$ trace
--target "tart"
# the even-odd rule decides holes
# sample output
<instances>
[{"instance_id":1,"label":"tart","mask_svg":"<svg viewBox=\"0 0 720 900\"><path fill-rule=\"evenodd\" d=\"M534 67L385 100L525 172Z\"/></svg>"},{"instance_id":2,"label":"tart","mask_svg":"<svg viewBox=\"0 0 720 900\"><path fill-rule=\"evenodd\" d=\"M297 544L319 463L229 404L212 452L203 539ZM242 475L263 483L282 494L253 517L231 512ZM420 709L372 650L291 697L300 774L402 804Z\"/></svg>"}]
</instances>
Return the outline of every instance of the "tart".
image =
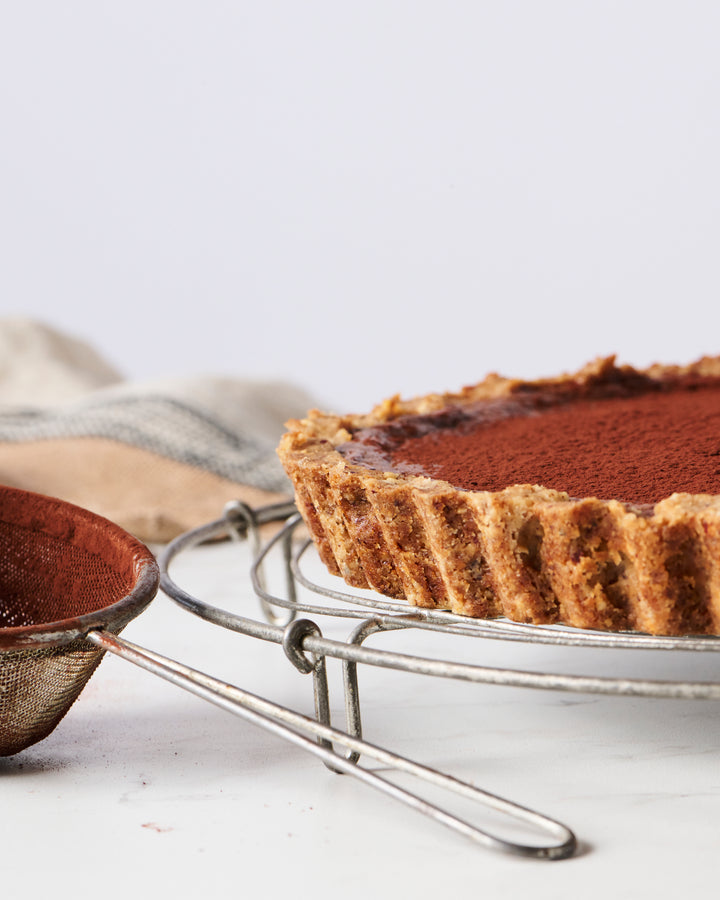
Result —
<instances>
[{"instance_id":1,"label":"tart","mask_svg":"<svg viewBox=\"0 0 720 900\"><path fill-rule=\"evenodd\" d=\"M434 394L406 401L393 396L365 415L336 416L312 410L305 419L291 421L277 451L295 489L297 504L326 567L354 587L369 588L420 607L443 608L468 617L504 617L524 623L556 624L610 631L639 631L659 635L720 634L720 358L704 358L688 366L655 366L642 370L620 365L611 357L594 361L577 373L532 382L493 375L457 393Z\"/></svg>"}]
</instances>

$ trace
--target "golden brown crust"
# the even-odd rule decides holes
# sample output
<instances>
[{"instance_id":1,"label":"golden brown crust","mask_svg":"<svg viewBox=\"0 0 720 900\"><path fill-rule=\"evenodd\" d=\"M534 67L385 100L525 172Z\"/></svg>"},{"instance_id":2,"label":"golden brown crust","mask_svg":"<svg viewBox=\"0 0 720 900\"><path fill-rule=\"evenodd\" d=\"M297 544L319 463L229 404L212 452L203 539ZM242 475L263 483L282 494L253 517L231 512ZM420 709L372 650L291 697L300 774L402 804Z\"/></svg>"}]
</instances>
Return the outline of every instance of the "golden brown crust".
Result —
<instances>
[{"instance_id":1,"label":"golden brown crust","mask_svg":"<svg viewBox=\"0 0 720 900\"><path fill-rule=\"evenodd\" d=\"M427 413L449 406L511 396L519 390L543 391L570 397L604 390L604 385L637 384L639 380L668 382L690 376L720 379L720 358L706 357L686 367L654 365L645 370L616 366L613 357L594 361L576 374L529 382L489 375L483 382L455 393L435 394L409 400L392 397L365 415L335 416L312 410L304 421L291 421L277 451L294 485L299 508L326 566L355 587L369 587L421 607L446 608L457 614L481 617L504 616L525 623L557 623L603 630L637 630L657 634L720 633L720 496L675 494L650 508L592 498L576 499L538 485L513 485L496 492L463 491L435 479L377 471L351 464L335 449L358 429L387 422L402 415Z\"/></svg>"}]
</instances>

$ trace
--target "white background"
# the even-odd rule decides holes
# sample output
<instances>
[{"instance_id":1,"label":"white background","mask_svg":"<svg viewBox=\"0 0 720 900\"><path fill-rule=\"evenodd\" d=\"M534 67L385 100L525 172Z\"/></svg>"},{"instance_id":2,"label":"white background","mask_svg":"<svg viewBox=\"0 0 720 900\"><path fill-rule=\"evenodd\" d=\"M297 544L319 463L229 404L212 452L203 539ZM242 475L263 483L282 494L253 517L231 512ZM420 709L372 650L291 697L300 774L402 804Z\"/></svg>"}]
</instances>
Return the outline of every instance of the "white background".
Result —
<instances>
[{"instance_id":1,"label":"white background","mask_svg":"<svg viewBox=\"0 0 720 900\"><path fill-rule=\"evenodd\" d=\"M0 17L0 312L38 317L89 341L130 379L189 373L290 377L337 411L363 410L388 394L459 388L491 371L533 377L573 369L597 355L616 353L624 363L683 362L717 350L718 310L720 7L711 2L261 2L27 2L4 5Z\"/></svg>"}]
</instances>

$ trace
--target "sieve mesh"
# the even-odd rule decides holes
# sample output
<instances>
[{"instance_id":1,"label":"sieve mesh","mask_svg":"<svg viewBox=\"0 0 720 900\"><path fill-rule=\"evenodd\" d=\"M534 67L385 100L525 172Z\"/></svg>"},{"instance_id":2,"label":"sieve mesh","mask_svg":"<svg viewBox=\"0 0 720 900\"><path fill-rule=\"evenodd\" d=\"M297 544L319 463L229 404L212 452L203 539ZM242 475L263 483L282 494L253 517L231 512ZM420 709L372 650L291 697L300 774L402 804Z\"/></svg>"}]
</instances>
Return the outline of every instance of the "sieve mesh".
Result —
<instances>
[{"instance_id":1,"label":"sieve mesh","mask_svg":"<svg viewBox=\"0 0 720 900\"><path fill-rule=\"evenodd\" d=\"M89 651L80 639L65 647L34 651L18 651L4 654L0 682L2 697L2 722L0 726L0 755L7 756L18 752L48 736L53 730L77 698L100 661L100 651Z\"/></svg>"},{"instance_id":2,"label":"sieve mesh","mask_svg":"<svg viewBox=\"0 0 720 900\"><path fill-rule=\"evenodd\" d=\"M46 737L66 714L101 660L103 651L84 639L89 630L100 628L116 634L150 602L157 588L158 570L150 551L118 526L87 511L55 499L0 486L0 755L9 756Z\"/></svg>"}]
</instances>

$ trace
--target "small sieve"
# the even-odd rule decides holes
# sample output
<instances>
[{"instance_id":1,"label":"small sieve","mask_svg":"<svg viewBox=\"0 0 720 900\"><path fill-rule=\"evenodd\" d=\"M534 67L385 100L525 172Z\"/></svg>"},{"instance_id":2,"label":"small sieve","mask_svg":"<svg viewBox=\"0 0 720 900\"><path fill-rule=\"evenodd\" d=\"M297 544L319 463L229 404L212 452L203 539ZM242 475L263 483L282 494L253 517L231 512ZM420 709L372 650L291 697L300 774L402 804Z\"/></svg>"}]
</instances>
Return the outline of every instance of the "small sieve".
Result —
<instances>
[{"instance_id":1,"label":"small sieve","mask_svg":"<svg viewBox=\"0 0 720 900\"><path fill-rule=\"evenodd\" d=\"M0 756L13 755L49 735L69 710L103 657L103 650L84 639L89 631L99 629L116 635L149 604L156 592L159 579L157 564L149 550L119 527L87 511L53 498L0 486Z\"/></svg>"},{"instance_id":2,"label":"small sieve","mask_svg":"<svg viewBox=\"0 0 720 900\"><path fill-rule=\"evenodd\" d=\"M555 820L377 746L120 638L121 630L147 607L157 592L160 574L154 557L145 546L110 521L63 501L0 485L0 756L14 755L48 736L70 709L107 650L200 697L250 721L318 756L330 769L353 776L483 846L509 853L543 859L563 859L573 854L577 843L571 831ZM447 790L552 840L548 843L521 843L473 825L357 763L361 754L389 769L416 777L433 788ZM333 748L336 742L351 751L341 756Z\"/></svg>"}]
</instances>

